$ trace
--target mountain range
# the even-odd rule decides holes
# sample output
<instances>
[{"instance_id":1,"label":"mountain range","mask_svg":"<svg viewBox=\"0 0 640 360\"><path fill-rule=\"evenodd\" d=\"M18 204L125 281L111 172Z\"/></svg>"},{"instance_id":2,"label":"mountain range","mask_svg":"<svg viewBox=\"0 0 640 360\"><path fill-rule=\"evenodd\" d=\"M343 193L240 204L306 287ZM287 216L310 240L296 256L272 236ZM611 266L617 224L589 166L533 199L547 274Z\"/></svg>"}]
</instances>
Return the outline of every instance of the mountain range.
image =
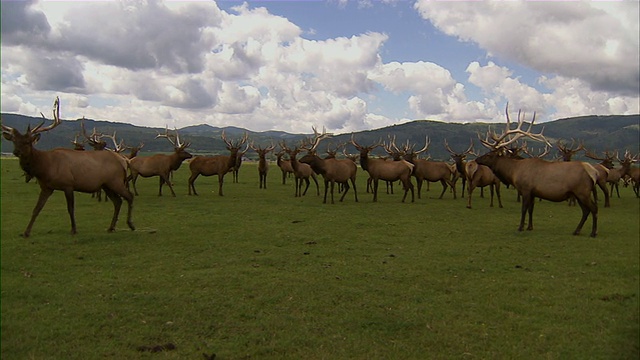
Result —
<instances>
[{"instance_id":1,"label":"mountain range","mask_svg":"<svg viewBox=\"0 0 640 360\"><path fill-rule=\"evenodd\" d=\"M336 134L331 138L322 142L319 148L320 152L325 151L328 145L334 148L339 144L347 143L353 135L357 143L367 146L394 136L398 145L408 142L418 149L423 149L427 136L431 144L426 154L435 160L449 160L450 156L444 145L445 140L454 151L462 152L469 147L470 141L474 143L474 151L482 154L485 150L479 140L479 136L483 137L489 129L498 132L502 131L505 124L495 123L449 123L427 120L416 120L410 122L376 129L352 133ZM555 145L559 139L571 145L572 140L583 143L585 148L599 155L606 151L618 151L622 154L626 149L635 154L640 153L640 114L634 115L584 116L560 119L540 124L533 124L532 132L542 131L550 143ZM221 127L202 124L178 129L182 141L191 143L189 151L194 154L226 154L227 150L221 136L223 130L229 139L237 139L246 132L250 140L263 147L273 143L277 146L282 140L289 146L293 146L303 139L311 136L312 130L307 134L295 134L279 131L256 132L232 126ZM132 146L144 143L143 153L171 152L172 146L167 140L155 137L159 133L164 133L164 128L141 127L125 123L85 119L85 128L90 132L95 128L97 132L110 135L115 132L118 140L122 139L128 145ZM81 131L80 120L62 120L61 124L53 130L43 134L36 147L43 150L59 147L73 147L72 142ZM23 133L29 124L32 127L42 122L42 118L2 112L2 124L15 128ZM14 146L3 138L1 147L2 153L11 153ZM541 143L529 141L528 146L537 153L542 147ZM248 151L246 155L250 158L257 158L254 151ZM353 146L349 145L345 148L348 153L355 153ZM556 156L555 148L549 156ZM47 120L44 125L49 124L52 120ZM380 148L378 154L384 154Z\"/></svg>"}]
</instances>

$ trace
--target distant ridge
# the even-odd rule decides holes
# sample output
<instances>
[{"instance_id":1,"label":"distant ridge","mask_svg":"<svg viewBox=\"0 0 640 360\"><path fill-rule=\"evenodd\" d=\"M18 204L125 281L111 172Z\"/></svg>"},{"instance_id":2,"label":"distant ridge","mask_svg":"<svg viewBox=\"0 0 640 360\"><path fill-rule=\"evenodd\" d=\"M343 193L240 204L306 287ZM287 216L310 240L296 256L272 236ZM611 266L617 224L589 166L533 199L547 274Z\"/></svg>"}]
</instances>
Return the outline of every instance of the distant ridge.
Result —
<instances>
[{"instance_id":1,"label":"distant ridge","mask_svg":"<svg viewBox=\"0 0 640 360\"><path fill-rule=\"evenodd\" d=\"M540 131L544 125L544 134L552 144L561 139L567 141L583 141L588 150L596 152L629 150L635 154L640 153L640 115L582 116L562 119L534 125L533 131ZM369 144L395 136L397 143L409 142L421 148L425 143L425 137L429 137L431 143L428 153L432 159L449 160L449 154L444 147L444 138L454 150L461 151L468 147L471 140L477 153L483 153L484 149L478 140L478 134L485 134L489 128L500 132L502 123L450 123L428 120L416 120L411 122L353 133L359 143ZM283 141L290 143L298 141L311 134L293 134L281 131L256 132L233 126L221 127L201 124L179 128L181 136L191 143L190 151L196 154L213 154L226 153L226 146L220 138L223 129L228 137L236 138L246 132L251 140L258 144L276 143ZM145 127L101 120L86 119L85 128L108 134L117 133L118 139L122 139L129 145L145 144L143 152L169 152L172 148L166 140L154 138L160 132L164 132L164 128ZM36 146L40 149L49 149L57 147L71 147L71 142L80 130L80 122L76 120L63 120L62 124L54 130L44 135ZM29 123L32 127L41 122L43 118L6 113L1 113L3 124L24 131ZM324 152L326 144L336 145L350 141L351 133L339 134L328 140L324 141L319 150ZM10 153L13 149L13 144L2 139L2 153ZM536 148L540 145L530 141L529 146ZM346 151L355 152L350 144ZM247 155L254 158L253 152L249 151Z\"/></svg>"}]
</instances>

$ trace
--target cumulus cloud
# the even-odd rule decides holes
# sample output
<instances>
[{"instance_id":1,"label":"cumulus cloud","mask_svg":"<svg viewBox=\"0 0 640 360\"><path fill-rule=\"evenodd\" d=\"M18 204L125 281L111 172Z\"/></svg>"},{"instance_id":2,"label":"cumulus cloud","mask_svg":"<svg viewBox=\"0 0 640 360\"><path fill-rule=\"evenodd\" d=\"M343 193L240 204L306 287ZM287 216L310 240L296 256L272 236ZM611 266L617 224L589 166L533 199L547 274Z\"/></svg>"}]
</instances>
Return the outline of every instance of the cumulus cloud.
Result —
<instances>
[{"instance_id":1,"label":"cumulus cloud","mask_svg":"<svg viewBox=\"0 0 640 360\"><path fill-rule=\"evenodd\" d=\"M529 1L499 2L444 2L420 0L414 5L422 16L443 32L462 40L475 43L493 56L511 60L545 73L557 74L565 77L582 79L594 90L609 91L624 95L637 95L640 85L639 52L639 1L607 2L536 2Z\"/></svg>"}]
</instances>

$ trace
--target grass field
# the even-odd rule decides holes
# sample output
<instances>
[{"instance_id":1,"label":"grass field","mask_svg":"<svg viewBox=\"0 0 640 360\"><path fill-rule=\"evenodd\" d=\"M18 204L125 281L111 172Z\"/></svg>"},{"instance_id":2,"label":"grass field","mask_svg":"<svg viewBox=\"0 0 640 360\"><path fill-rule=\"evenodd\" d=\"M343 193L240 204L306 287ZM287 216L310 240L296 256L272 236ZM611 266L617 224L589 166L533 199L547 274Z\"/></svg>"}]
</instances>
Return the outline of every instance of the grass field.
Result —
<instances>
[{"instance_id":1,"label":"grass field","mask_svg":"<svg viewBox=\"0 0 640 360\"><path fill-rule=\"evenodd\" d=\"M447 194L439 201L440 185L435 184L414 203L402 203L398 185L394 195L380 194L376 204L365 190L366 175L358 170L359 204L348 194L343 203L323 204L312 183L307 196L295 199L292 181L282 186L279 169L272 167L266 191L259 189L256 164L244 163L238 184L226 177L223 197L217 196L217 178L200 178L195 182L200 196L187 196L188 166L183 166L174 177L177 198L157 196L158 179L139 179L133 217L137 231L128 231L122 214L116 233L106 233L113 206L96 201L86 194L76 194L78 234L72 237L63 193L55 192L36 221L30 239L21 238L40 190L34 182L25 184L16 160L2 159L2 236L1 241L2 359L201 359L215 353L218 359L639 359L640 203L630 188L621 188L621 198L612 197L612 208L599 208L599 236L589 238L590 218L580 236L571 235L580 217L580 210L565 203L536 203L533 231L517 232L520 207L514 191L502 188L504 209L488 207L489 199L474 194L474 209L465 209L466 201Z\"/></svg>"}]
</instances>

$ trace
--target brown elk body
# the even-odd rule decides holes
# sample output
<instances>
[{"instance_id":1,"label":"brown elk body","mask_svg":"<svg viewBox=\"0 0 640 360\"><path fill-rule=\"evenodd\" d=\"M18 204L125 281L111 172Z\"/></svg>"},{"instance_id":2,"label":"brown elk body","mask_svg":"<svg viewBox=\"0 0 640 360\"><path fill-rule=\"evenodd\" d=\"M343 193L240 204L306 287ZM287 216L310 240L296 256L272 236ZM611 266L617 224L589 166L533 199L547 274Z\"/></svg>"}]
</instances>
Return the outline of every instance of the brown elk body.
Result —
<instances>
[{"instance_id":1,"label":"brown elk body","mask_svg":"<svg viewBox=\"0 0 640 360\"><path fill-rule=\"evenodd\" d=\"M319 197L319 186L316 175L313 170L309 164L299 162L296 158L297 154L300 152L300 148L296 147L292 149L285 147L287 146L282 142L281 147L286 151L290 158L290 162L293 170L295 181L295 197L300 197L306 195L307 190L310 185L310 177L316 185L317 194ZM304 192L302 190L303 180L306 185Z\"/></svg>"},{"instance_id":2,"label":"brown elk body","mask_svg":"<svg viewBox=\"0 0 640 360\"><path fill-rule=\"evenodd\" d=\"M609 191L607 187L607 180L609 176L609 172L612 167L613 169L613 157L606 152L604 158L599 157L585 149L585 156L602 162L593 165L596 170L597 170L598 174L597 184L603 193L605 198L604 208L610 207L610 198Z\"/></svg>"},{"instance_id":3,"label":"brown elk body","mask_svg":"<svg viewBox=\"0 0 640 360\"><path fill-rule=\"evenodd\" d=\"M640 168L635 167L630 169L629 174L632 183L634 192L636 195L636 197L640 197Z\"/></svg>"},{"instance_id":4,"label":"brown elk body","mask_svg":"<svg viewBox=\"0 0 640 360\"><path fill-rule=\"evenodd\" d=\"M522 194L521 222L518 231L524 230L525 216L528 212L529 218L527 230L533 230L532 216L535 197L555 202L564 201L574 196L582 210L582 217L573 234L578 235L590 213L592 217L592 227L591 236L595 237L597 233L597 205L591 196L595 193L595 182L597 178L597 174L593 166L582 162L550 162L537 158L515 159L504 155L504 147L524 136L547 142L541 134L532 134L530 130L535 120L535 115L527 131L520 129L525 119L518 116L518 125L516 129L510 129L510 124L507 106L507 127L501 136L493 135L493 143L488 138L482 143L492 150L476 159L479 164L488 166L503 182L511 184Z\"/></svg>"},{"instance_id":5,"label":"brown elk body","mask_svg":"<svg viewBox=\"0 0 640 360\"><path fill-rule=\"evenodd\" d=\"M401 181L403 185L404 193L402 200L404 202L410 190L413 203L414 201L414 187L411 180L414 165L404 160L398 161L387 161L383 159L373 159L369 157L370 151L383 144L376 144L369 146L363 146L357 143L352 136L350 142L360 153L360 162L362 169L368 172L373 182L373 201L377 203L378 184L379 180L390 181Z\"/></svg>"},{"instance_id":6,"label":"brown elk body","mask_svg":"<svg viewBox=\"0 0 640 360\"><path fill-rule=\"evenodd\" d=\"M223 190L224 177L228 172L232 171L236 163L237 156L241 149L247 142L248 135L245 133L239 141L228 140L223 130L221 137L230 153L230 155L202 156L196 156L189 164L191 174L188 180L189 195L198 195L195 186L195 181L200 175L205 176L209 176L218 175L218 195L223 196ZM249 145L246 145L246 149L248 149Z\"/></svg>"},{"instance_id":7,"label":"brown elk body","mask_svg":"<svg viewBox=\"0 0 640 360\"><path fill-rule=\"evenodd\" d=\"M293 174L293 169L291 165L291 161L282 159L285 153L284 151L280 151L276 153L275 152L276 158L276 162L282 173L282 184L286 186L286 178L291 174Z\"/></svg>"},{"instance_id":8,"label":"brown elk body","mask_svg":"<svg viewBox=\"0 0 640 360\"><path fill-rule=\"evenodd\" d=\"M355 200L355 202L358 202L356 182L357 166L354 161L347 159L336 159L334 150L331 154L328 149L327 152L329 156L323 159L316 155L316 149L320 141L328 136L325 131L323 134L318 134L314 129L315 137L311 146L305 149L309 152L298 161L301 163L310 165L313 171L323 176L324 182L324 198L323 203L327 203L327 195L330 183L331 199L331 203L334 204L334 189L336 183L343 186L343 192L339 201L342 202L350 188L349 180L352 184Z\"/></svg>"},{"instance_id":9,"label":"brown elk body","mask_svg":"<svg viewBox=\"0 0 640 360\"><path fill-rule=\"evenodd\" d=\"M162 186L166 183L169 187L173 197L176 197L170 178L171 172L177 170L185 160L192 158L192 155L185 150L190 143L181 143L176 129L175 141L171 138L175 136L170 136L167 129L166 134L160 134L155 138L162 137L166 137L174 147L174 153L169 155L165 154L158 154L146 157L137 156L130 160L129 165L133 187L135 195L138 195L136 184L138 176L147 177L159 176L159 189L158 196L162 196Z\"/></svg>"},{"instance_id":10,"label":"brown elk body","mask_svg":"<svg viewBox=\"0 0 640 360\"><path fill-rule=\"evenodd\" d=\"M259 147L261 146L256 147L251 143L251 148L258 154L259 158L258 166L259 180L259 189L267 189L267 176L269 168L269 165L266 159L267 154L272 151L276 147L272 145L265 148Z\"/></svg>"},{"instance_id":11,"label":"brown elk body","mask_svg":"<svg viewBox=\"0 0 640 360\"><path fill-rule=\"evenodd\" d=\"M64 192L71 223L71 233L75 235L76 231L74 196L74 191L89 193L93 193L102 188L113 204L114 212L108 231L114 231L122 203L123 197L128 205L127 223L131 230L136 230L131 220L133 200L133 196L127 188L126 183L127 174L126 161L117 154L109 151L77 151L70 149L56 149L45 151L38 150L34 146L42 132L49 131L60 124L59 113L59 101L57 97L54 106L54 123L50 126L43 129L41 124L32 129L28 127L25 134L2 124L2 133L5 139L14 142L14 154L19 158L20 166L29 178L36 178L41 189L39 197L27 227L22 235L27 238L30 234L35 220L53 191L59 190Z\"/></svg>"},{"instance_id":12,"label":"brown elk body","mask_svg":"<svg viewBox=\"0 0 640 360\"><path fill-rule=\"evenodd\" d=\"M630 176L631 167L633 160L630 153L626 152L623 159L618 158L618 162L619 162L621 166L617 168L610 168L608 174L607 181L610 185L610 195L612 198L614 189L615 188L618 198L620 198L619 189L619 184L620 180L626 176Z\"/></svg>"},{"instance_id":13,"label":"brown elk body","mask_svg":"<svg viewBox=\"0 0 640 360\"><path fill-rule=\"evenodd\" d=\"M454 165L457 172L457 176L461 177L462 183L462 195L463 199L466 186L467 178L465 166L466 162L465 161L467 155L473 153L473 143L474 142L470 141L470 145L463 153L458 153L451 149L446 139L444 141L445 148L451 155L452 160L454 161ZM455 181L453 181L454 187L455 185Z\"/></svg>"},{"instance_id":14,"label":"brown elk body","mask_svg":"<svg viewBox=\"0 0 640 360\"><path fill-rule=\"evenodd\" d=\"M481 165L472 160L465 164L465 172L467 179L468 199L467 208L472 208L471 204L473 191L476 187L482 188L488 186L490 187L490 207L493 207L494 189L497 197L500 209L504 207L501 202L500 189L500 180L488 166Z\"/></svg>"}]
</instances>

